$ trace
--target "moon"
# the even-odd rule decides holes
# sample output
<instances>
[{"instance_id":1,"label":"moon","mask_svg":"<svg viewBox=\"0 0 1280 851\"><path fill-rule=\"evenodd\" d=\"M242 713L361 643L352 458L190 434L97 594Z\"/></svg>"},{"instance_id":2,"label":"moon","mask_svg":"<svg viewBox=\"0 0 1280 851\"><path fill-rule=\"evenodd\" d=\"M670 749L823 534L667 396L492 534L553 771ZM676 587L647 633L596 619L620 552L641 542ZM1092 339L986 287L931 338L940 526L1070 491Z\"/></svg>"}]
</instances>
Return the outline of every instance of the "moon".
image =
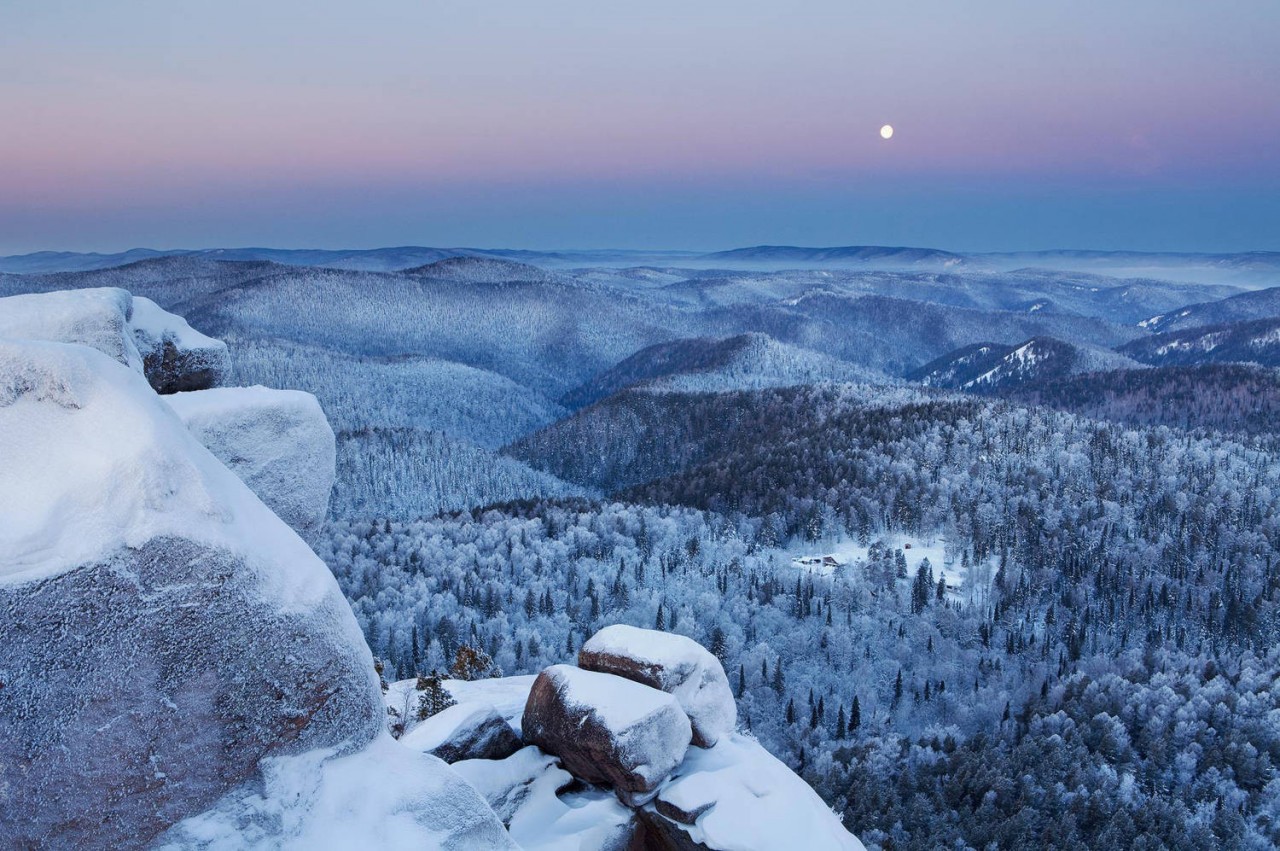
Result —
<instances>
[{"instance_id":1,"label":"moon","mask_svg":"<svg viewBox=\"0 0 1280 851\"><path fill-rule=\"evenodd\" d=\"M880 135L883 139L888 140L893 136L894 128L890 125L886 124L880 128Z\"/></svg>"}]
</instances>

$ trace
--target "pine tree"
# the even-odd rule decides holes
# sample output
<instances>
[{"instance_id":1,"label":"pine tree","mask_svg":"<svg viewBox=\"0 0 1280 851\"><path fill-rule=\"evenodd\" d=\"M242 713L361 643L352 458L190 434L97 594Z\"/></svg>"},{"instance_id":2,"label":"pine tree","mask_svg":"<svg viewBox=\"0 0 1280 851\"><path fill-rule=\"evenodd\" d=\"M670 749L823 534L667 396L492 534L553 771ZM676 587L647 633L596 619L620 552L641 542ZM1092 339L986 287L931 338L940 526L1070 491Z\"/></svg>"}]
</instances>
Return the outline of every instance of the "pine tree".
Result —
<instances>
[{"instance_id":1,"label":"pine tree","mask_svg":"<svg viewBox=\"0 0 1280 851\"><path fill-rule=\"evenodd\" d=\"M663 604L659 603L655 620L655 629L661 631L665 631L666 627L666 623Z\"/></svg>"},{"instance_id":2,"label":"pine tree","mask_svg":"<svg viewBox=\"0 0 1280 851\"><path fill-rule=\"evenodd\" d=\"M855 694L852 704L850 713L849 730L859 729L861 722L860 703L858 698Z\"/></svg>"},{"instance_id":3,"label":"pine tree","mask_svg":"<svg viewBox=\"0 0 1280 851\"><path fill-rule=\"evenodd\" d=\"M897 708L901 699L903 691L903 684L902 671L900 667L895 681L892 704L892 708Z\"/></svg>"},{"instance_id":4,"label":"pine tree","mask_svg":"<svg viewBox=\"0 0 1280 851\"><path fill-rule=\"evenodd\" d=\"M740 699L745 695L745 669L744 665L740 664L738 684L736 697Z\"/></svg>"},{"instance_id":5,"label":"pine tree","mask_svg":"<svg viewBox=\"0 0 1280 851\"><path fill-rule=\"evenodd\" d=\"M790 725L795 723L795 714L794 701L793 699L789 699L787 704L785 717L786 719L786 723Z\"/></svg>"},{"instance_id":6,"label":"pine tree","mask_svg":"<svg viewBox=\"0 0 1280 851\"><path fill-rule=\"evenodd\" d=\"M845 712L842 704L838 711L836 729L835 734L837 739L844 739L847 735L847 726Z\"/></svg>"},{"instance_id":7,"label":"pine tree","mask_svg":"<svg viewBox=\"0 0 1280 851\"><path fill-rule=\"evenodd\" d=\"M727 638L722 628L717 625L713 630L710 643L710 650L717 659L723 664L728 653Z\"/></svg>"},{"instance_id":8,"label":"pine tree","mask_svg":"<svg viewBox=\"0 0 1280 851\"><path fill-rule=\"evenodd\" d=\"M430 675L418 678L415 686L420 695L418 700L417 715L418 720L422 721L455 704L455 701L444 686L439 672L433 670Z\"/></svg>"}]
</instances>

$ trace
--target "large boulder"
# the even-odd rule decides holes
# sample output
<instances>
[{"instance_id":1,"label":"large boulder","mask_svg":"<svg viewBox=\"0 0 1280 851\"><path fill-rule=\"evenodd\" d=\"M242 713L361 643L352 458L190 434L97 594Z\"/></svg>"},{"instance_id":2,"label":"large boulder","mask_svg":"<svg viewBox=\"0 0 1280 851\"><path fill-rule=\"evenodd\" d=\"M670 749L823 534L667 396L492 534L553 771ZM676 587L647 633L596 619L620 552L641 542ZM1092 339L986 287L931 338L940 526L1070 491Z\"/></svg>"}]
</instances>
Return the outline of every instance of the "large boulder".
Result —
<instances>
[{"instance_id":1,"label":"large boulder","mask_svg":"<svg viewBox=\"0 0 1280 851\"><path fill-rule=\"evenodd\" d=\"M565 665L556 665L546 668L534 681L522 718L523 739L560 758L566 770L586 782L613 787L620 799L629 804L645 800L684 758L692 736L688 718L672 695L629 680Z\"/></svg>"},{"instance_id":2,"label":"large boulder","mask_svg":"<svg viewBox=\"0 0 1280 851\"><path fill-rule=\"evenodd\" d=\"M254 387L221 388L174 394L163 397L201 443L238 476L277 515L296 530L309 533L324 521L335 476L335 436L317 400L309 392Z\"/></svg>"},{"instance_id":3,"label":"large boulder","mask_svg":"<svg viewBox=\"0 0 1280 851\"><path fill-rule=\"evenodd\" d=\"M0 610L0 813L0 847L128 848L145 845L174 823L206 811L240 788L262 789L262 774L307 762L306 778L334 775L334 786L316 787L317 801L342 791L342 758L386 738L378 681L360 631L328 568L239 479L200 445L139 373L84 345L0 340ZM299 797L299 780L270 785L285 803L267 807L278 814ZM306 820L298 816L262 830L282 835ZM433 760L445 786L462 782ZM472 816L494 826L493 814L476 810Z\"/></svg>"},{"instance_id":4,"label":"large boulder","mask_svg":"<svg viewBox=\"0 0 1280 851\"><path fill-rule=\"evenodd\" d=\"M690 720L694 745L705 748L713 745L736 726L736 703L723 667L713 654L691 639L684 636L623 625L612 625L601 630L583 644L578 657L579 666L583 669L611 674L635 681L674 695Z\"/></svg>"},{"instance_id":5,"label":"large boulder","mask_svg":"<svg viewBox=\"0 0 1280 851\"><path fill-rule=\"evenodd\" d=\"M148 298L133 296L130 323L134 341L143 359L144 373L155 391L162 394L209 389L222 384L231 370L227 344L192 329L183 317L166 312Z\"/></svg>"},{"instance_id":6,"label":"large boulder","mask_svg":"<svg viewBox=\"0 0 1280 851\"><path fill-rule=\"evenodd\" d=\"M521 741L512 728L492 705L473 703L451 706L429 717L400 738L400 743L418 751L431 754L449 763L472 759L501 760L513 754L522 747Z\"/></svg>"}]
</instances>

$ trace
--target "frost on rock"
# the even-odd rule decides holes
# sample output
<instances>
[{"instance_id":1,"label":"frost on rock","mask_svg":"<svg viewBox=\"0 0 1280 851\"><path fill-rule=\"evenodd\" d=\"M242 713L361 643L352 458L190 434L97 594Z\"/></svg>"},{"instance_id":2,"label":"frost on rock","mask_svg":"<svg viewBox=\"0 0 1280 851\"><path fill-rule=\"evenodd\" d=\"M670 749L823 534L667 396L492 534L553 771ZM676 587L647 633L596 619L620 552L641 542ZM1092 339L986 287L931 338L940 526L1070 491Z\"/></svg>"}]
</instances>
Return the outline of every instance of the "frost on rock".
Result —
<instances>
[{"instance_id":1,"label":"frost on rock","mask_svg":"<svg viewBox=\"0 0 1280 851\"><path fill-rule=\"evenodd\" d=\"M277 515L296 530L307 532L318 528L326 515L335 473L335 436L316 398L308 392L257 387L221 388L169 395L163 397L201 443L238 476Z\"/></svg>"},{"instance_id":2,"label":"frost on rock","mask_svg":"<svg viewBox=\"0 0 1280 851\"><path fill-rule=\"evenodd\" d=\"M337 753L358 749L379 734L384 718L372 658L332 575L307 546L188 432L140 374L83 345L0 340L0 554L0 632L5 642L0 669L0 847L116 847L142 845L170 824L206 809L230 790L256 776L261 760L322 749Z\"/></svg>"},{"instance_id":3,"label":"frost on rock","mask_svg":"<svg viewBox=\"0 0 1280 851\"><path fill-rule=\"evenodd\" d=\"M144 372L155 391L164 394L208 389L223 383L230 371L230 359L226 344L192 329L184 318L163 310L149 299L135 295L132 299L132 317L130 323L136 345L143 358Z\"/></svg>"},{"instance_id":4,"label":"frost on rock","mask_svg":"<svg viewBox=\"0 0 1280 851\"><path fill-rule=\"evenodd\" d=\"M530 745L502 761L470 760L457 763L452 767L480 793L509 830L511 838L527 851L624 851L634 831L635 814L607 791L582 787L572 775L557 765L557 759Z\"/></svg>"},{"instance_id":5,"label":"frost on rock","mask_svg":"<svg viewBox=\"0 0 1280 851\"><path fill-rule=\"evenodd\" d=\"M769 851L804 848L808 851L864 851L864 847L808 785L752 738L731 733L710 749L693 749L675 774L661 786L655 799L642 809L637 848L707 848L722 851Z\"/></svg>"},{"instance_id":6,"label":"frost on rock","mask_svg":"<svg viewBox=\"0 0 1280 851\"><path fill-rule=\"evenodd\" d=\"M421 752L429 753L449 763L470 759L501 760L521 749L521 740L493 706L473 703L451 706L429 717L399 739L401 744Z\"/></svg>"},{"instance_id":7,"label":"frost on rock","mask_svg":"<svg viewBox=\"0 0 1280 851\"><path fill-rule=\"evenodd\" d=\"M127 291L117 288L97 288L11 296L0 299L0 338L81 344L96 349L113 359L140 372L143 368L143 360L128 326L133 310L133 298Z\"/></svg>"},{"instance_id":8,"label":"frost on rock","mask_svg":"<svg viewBox=\"0 0 1280 851\"><path fill-rule=\"evenodd\" d=\"M579 666L584 669L617 675L675 695L692 724L693 745L710 748L722 736L732 731L736 725L736 704L727 677L718 659L694 640L680 635L622 625L613 625L600 630L582 646L578 658Z\"/></svg>"},{"instance_id":9,"label":"frost on rock","mask_svg":"<svg viewBox=\"0 0 1280 851\"><path fill-rule=\"evenodd\" d=\"M645 799L683 759L691 739L690 722L676 700L669 694L626 679L562 664L547 667L535 680L525 708L522 726L524 739L559 757L567 770L588 783L612 786L627 803Z\"/></svg>"}]
</instances>

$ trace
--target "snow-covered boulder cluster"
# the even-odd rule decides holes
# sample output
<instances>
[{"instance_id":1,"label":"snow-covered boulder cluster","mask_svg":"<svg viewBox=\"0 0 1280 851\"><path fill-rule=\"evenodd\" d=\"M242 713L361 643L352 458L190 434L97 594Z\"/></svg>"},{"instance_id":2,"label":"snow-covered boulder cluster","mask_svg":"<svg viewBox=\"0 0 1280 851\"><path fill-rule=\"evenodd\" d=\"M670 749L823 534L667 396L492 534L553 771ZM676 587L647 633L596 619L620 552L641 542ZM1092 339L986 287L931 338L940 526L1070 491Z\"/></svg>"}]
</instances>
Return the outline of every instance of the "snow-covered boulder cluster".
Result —
<instances>
[{"instance_id":1,"label":"snow-covered boulder cluster","mask_svg":"<svg viewBox=\"0 0 1280 851\"><path fill-rule=\"evenodd\" d=\"M336 470L335 436L316 398L308 392L254 387L219 388L177 393L163 397L198 440L245 482L279 517L298 531L307 532L320 527L327 513Z\"/></svg>"},{"instance_id":2,"label":"snow-covered boulder cluster","mask_svg":"<svg viewBox=\"0 0 1280 851\"><path fill-rule=\"evenodd\" d=\"M754 851L801 848L858 851L863 847L809 786L750 737L734 732L736 712L723 670L714 656L688 637L614 625L600 631L582 646L578 666L552 665L537 676L444 683L457 704L411 728L400 741L416 749L475 738L468 731L506 719L528 745L503 758L462 758L452 766L481 794L522 848L633 849L640 851L703 849ZM388 687L388 706L411 705L412 680ZM696 726L702 726L705 745L691 744Z\"/></svg>"},{"instance_id":3,"label":"snow-covered boulder cluster","mask_svg":"<svg viewBox=\"0 0 1280 851\"><path fill-rule=\"evenodd\" d=\"M736 705L725 671L716 657L692 639L680 635L641 629L625 625L614 625L601 630L584 644L578 655L578 665L583 669L616 675L674 695L690 721L692 728L692 744L704 748L713 746L721 736L733 730L737 724Z\"/></svg>"},{"instance_id":4,"label":"snow-covered boulder cluster","mask_svg":"<svg viewBox=\"0 0 1280 851\"><path fill-rule=\"evenodd\" d=\"M0 848L84 848L354 848L368 841L385 848L514 848L505 829L477 792L441 761L391 741L372 657L332 574L303 541L193 435L144 377L130 325L132 298L120 289L0 300L0 699Z\"/></svg>"}]
</instances>

